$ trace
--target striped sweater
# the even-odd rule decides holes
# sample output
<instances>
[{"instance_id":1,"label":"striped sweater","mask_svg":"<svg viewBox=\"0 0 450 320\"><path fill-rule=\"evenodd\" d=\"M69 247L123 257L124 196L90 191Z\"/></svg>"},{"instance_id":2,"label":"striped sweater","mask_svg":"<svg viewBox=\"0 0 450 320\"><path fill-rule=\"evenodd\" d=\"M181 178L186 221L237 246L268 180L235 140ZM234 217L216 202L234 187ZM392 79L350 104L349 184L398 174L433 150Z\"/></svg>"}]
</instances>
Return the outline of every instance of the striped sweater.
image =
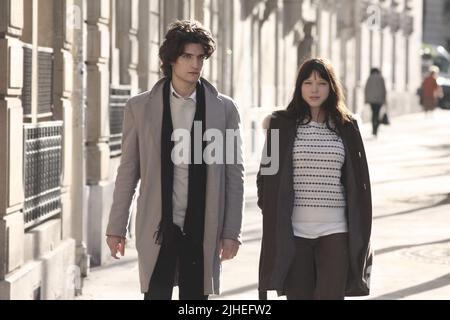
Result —
<instances>
[{"instance_id":1,"label":"striped sweater","mask_svg":"<svg viewBox=\"0 0 450 320\"><path fill-rule=\"evenodd\" d=\"M316 238L334 233L347 232L347 224L345 214L346 204L345 191L341 181L341 169L345 160L345 149L341 138L334 132L327 128L326 124L311 121L310 123L298 126L297 133L293 149L293 177L295 197L292 220L294 235L306 238Z\"/></svg>"}]
</instances>

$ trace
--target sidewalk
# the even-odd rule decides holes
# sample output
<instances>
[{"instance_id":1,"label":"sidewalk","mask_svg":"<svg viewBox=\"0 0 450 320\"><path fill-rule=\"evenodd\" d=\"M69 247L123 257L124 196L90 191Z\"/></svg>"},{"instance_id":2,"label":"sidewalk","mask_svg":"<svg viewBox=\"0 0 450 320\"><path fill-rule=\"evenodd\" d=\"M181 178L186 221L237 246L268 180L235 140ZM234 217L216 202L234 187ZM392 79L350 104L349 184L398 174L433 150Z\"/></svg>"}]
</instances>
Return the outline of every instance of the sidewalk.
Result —
<instances>
[{"instance_id":1,"label":"sidewalk","mask_svg":"<svg viewBox=\"0 0 450 320\"><path fill-rule=\"evenodd\" d=\"M423 113L412 114L391 119L391 126L382 126L377 139L372 138L370 125L364 124L362 128L371 176L374 214L372 240L375 255L371 283L371 296L355 299L450 299L450 111L437 110L432 118L425 118ZM257 299L257 281L261 231L261 219L259 210L256 205L256 190L254 173L246 178L246 208L244 222L243 246L235 260L223 263L222 295L210 299ZM104 266L92 269L88 277L84 281L83 294L76 299L142 299L138 283L137 255L134 247L130 246L126 248L126 255L119 261L110 261ZM269 299L278 299L274 293L269 293ZM175 298L178 293L174 290Z\"/></svg>"}]
</instances>

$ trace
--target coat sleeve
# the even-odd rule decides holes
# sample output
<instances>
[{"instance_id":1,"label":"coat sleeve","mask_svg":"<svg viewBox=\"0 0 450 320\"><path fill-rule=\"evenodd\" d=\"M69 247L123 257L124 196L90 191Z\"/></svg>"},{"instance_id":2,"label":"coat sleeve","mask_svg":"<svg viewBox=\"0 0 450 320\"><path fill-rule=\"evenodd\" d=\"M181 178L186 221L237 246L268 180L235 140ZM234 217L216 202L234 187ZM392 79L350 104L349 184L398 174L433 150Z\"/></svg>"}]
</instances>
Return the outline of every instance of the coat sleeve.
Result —
<instances>
[{"instance_id":1,"label":"coat sleeve","mask_svg":"<svg viewBox=\"0 0 450 320\"><path fill-rule=\"evenodd\" d=\"M111 235L120 236L125 238L127 229L130 212L130 207L137 184L140 178L139 148L138 141L137 130L133 113L131 107L131 101L128 101L124 111L121 161L118 170L113 197L113 201L110 213L108 225L106 231L106 235Z\"/></svg>"},{"instance_id":2,"label":"coat sleeve","mask_svg":"<svg viewBox=\"0 0 450 320\"><path fill-rule=\"evenodd\" d=\"M224 226L222 232L222 239L231 239L241 241L241 240L244 200L244 175L243 152L243 142L242 137L240 116L237 107L231 99L226 102L226 129L238 130L238 140L233 142L234 158L234 162L225 164L225 205Z\"/></svg>"},{"instance_id":3,"label":"coat sleeve","mask_svg":"<svg viewBox=\"0 0 450 320\"><path fill-rule=\"evenodd\" d=\"M263 198L264 180L264 176L261 172L261 167L263 166L262 162L261 162L259 170L257 174L256 185L257 183L257 204L260 209L264 208L263 207ZM263 129L267 130L266 140L264 145L262 158L266 153L267 155L267 150L270 150L270 140L271 142L270 129L269 131L272 115L268 115L263 121Z\"/></svg>"},{"instance_id":4,"label":"coat sleeve","mask_svg":"<svg viewBox=\"0 0 450 320\"><path fill-rule=\"evenodd\" d=\"M264 177L265 176L261 175L261 168L260 168L257 174L256 185L257 183L257 204L260 209L264 208L263 207L263 191Z\"/></svg>"},{"instance_id":5,"label":"coat sleeve","mask_svg":"<svg viewBox=\"0 0 450 320\"><path fill-rule=\"evenodd\" d=\"M359 148L358 149L358 157L360 158L359 162L361 179L365 183L360 187L362 187L363 197L367 206L368 210L365 211L366 218L368 223L363 226L367 229L361 231L367 241L369 241L371 233L372 219L372 201L371 188L370 175L368 166L368 162L363 141L358 125L356 121L354 121L354 124L357 129L355 133Z\"/></svg>"}]
</instances>

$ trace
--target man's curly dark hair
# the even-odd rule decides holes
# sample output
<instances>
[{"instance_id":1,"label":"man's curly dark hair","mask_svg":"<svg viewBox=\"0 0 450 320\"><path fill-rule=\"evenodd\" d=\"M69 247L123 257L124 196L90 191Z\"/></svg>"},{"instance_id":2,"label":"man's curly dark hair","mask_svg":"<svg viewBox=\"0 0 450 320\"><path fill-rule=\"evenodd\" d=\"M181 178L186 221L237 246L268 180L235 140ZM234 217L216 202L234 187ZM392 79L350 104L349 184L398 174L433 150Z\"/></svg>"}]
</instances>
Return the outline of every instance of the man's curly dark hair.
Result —
<instances>
[{"instance_id":1,"label":"man's curly dark hair","mask_svg":"<svg viewBox=\"0 0 450 320\"><path fill-rule=\"evenodd\" d=\"M171 63L174 63L183 52L186 44L193 43L198 43L203 47L206 59L212 55L216 48L216 43L212 36L210 31L205 28L200 22L193 20L184 20L180 21L178 20L171 24L168 31L165 36L165 39L159 50L159 55L161 62L161 69L166 77L171 77L172 71Z\"/></svg>"}]
</instances>

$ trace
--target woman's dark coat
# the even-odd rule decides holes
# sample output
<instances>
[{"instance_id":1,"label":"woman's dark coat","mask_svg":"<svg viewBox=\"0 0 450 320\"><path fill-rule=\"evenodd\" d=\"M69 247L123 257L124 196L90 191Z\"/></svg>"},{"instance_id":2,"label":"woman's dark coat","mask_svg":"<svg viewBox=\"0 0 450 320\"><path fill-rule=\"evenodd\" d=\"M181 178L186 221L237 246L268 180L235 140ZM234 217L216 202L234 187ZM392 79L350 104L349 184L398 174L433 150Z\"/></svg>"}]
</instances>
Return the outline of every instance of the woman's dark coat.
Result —
<instances>
[{"instance_id":1,"label":"woman's dark coat","mask_svg":"<svg viewBox=\"0 0 450 320\"><path fill-rule=\"evenodd\" d=\"M296 133L296 120L286 111L277 111L272 114L269 129L274 129L279 129L279 171L273 175L261 175L262 164L257 178L258 196L258 206L262 209L263 219L263 236L261 250L259 272L259 290L263 299L267 290L276 290L281 294L284 290L284 283L295 252L294 236L291 219L294 201L292 151ZM342 182L346 190L347 207L346 211L348 226L350 260L347 278L346 296L360 296L369 294L369 282L371 270L372 256L370 245L370 240L372 217L371 192L368 166L362 139L356 121L352 120L336 127L343 141L346 152L346 159L342 169ZM270 130L267 136L266 148L270 151Z\"/></svg>"}]
</instances>

